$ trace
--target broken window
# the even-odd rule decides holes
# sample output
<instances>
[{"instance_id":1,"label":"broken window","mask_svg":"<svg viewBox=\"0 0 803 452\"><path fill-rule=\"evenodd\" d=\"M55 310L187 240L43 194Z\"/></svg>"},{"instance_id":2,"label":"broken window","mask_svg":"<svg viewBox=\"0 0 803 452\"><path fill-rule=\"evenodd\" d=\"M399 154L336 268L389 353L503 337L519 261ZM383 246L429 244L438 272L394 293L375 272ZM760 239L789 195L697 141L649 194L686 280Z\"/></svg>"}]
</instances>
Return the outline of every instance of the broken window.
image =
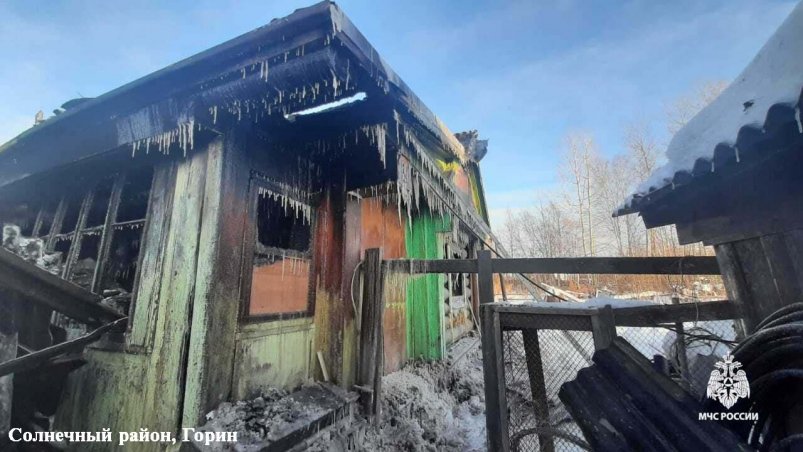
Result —
<instances>
[{"instance_id":1,"label":"broken window","mask_svg":"<svg viewBox=\"0 0 803 452\"><path fill-rule=\"evenodd\" d=\"M309 204L276 190L261 186L256 191L254 245L251 285L246 314L250 316L272 316L283 317L289 314L303 315L308 312L310 304L310 279L312 230L311 211Z\"/></svg>"},{"instance_id":2,"label":"broken window","mask_svg":"<svg viewBox=\"0 0 803 452\"><path fill-rule=\"evenodd\" d=\"M47 237L51 232L56 210L59 204L57 200L47 200L40 209L31 235L34 237Z\"/></svg>"},{"instance_id":3,"label":"broken window","mask_svg":"<svg viewBox=\"0 0 803 452\"><path fill-rule=\"evenodd\" d=\"M19 227L18 235L25 237L38 237L45 246L46 253L40 252L38 259L32 257L28 260L88 290L104 295L119 295L128 300L118 307L124 314L128 312L128 302L134 289L139 254L153 176L153 167L144 167L101 179L84 190L71 189L65 194L54 192L54 197L31 203L22 203L3 212L0 223ZM19 249L19 255L34 256ZM30 239L20 243L32 243Z\"/></svg>"}]
</instances>

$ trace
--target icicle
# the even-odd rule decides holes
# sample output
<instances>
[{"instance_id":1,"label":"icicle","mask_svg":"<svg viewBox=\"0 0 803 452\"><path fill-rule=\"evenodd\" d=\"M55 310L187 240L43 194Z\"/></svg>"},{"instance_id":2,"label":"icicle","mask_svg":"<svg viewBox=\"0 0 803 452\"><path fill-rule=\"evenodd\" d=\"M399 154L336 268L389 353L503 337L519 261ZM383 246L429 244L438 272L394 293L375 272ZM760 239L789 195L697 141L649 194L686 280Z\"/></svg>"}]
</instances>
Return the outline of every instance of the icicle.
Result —
<instances>
[{"instance_id":1,"label":"icicle","mask_svg":"<svg viewBox=\"0 0 803 452\"><path fill-rule=\"evenodd\" d=\"M333 94L333 98L336 98L338 94L337 93L339 83L335 73L333 70L330 70L331 73L333 78L332 81Z\"/></svg>"},{"instance_id":2,"label":"icicle","mask_svg":"<svg viewBox=\"0 0 803 452\"><path fill-rule=\"evenodd\" d=\"M346 59L347 63L346 77L344 85L344 90L347 91L349 90L350 72L350 59Z\"/></svg>"},{"instance_id":3,"label":"icicle","mask_svg":"<svg viewBox=\"0 0 803 452\"><path fill-rule=\"evenodd\" d=\"M799 104L795 109L795 118L797 122L799 133L803 134L803 122L801 119L801 108Z\"/></svg>"}]
</instances>

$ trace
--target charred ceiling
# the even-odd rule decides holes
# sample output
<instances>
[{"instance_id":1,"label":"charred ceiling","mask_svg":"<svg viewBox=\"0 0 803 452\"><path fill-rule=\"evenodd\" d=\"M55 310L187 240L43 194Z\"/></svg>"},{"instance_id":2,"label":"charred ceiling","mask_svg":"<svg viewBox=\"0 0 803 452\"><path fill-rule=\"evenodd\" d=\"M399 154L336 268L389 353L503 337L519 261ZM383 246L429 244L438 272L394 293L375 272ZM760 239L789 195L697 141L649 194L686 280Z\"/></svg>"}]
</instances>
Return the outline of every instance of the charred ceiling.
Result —
<instances>
[{"instance_id":1,"label":"charred ceiling","mask_svg":"<svg viewBox=\"0 0 803 452\"><path fill-rule=\"evenodd\" d=\"M346 104L349 114L341 116L339 129L357 129L386 122L394 107L434 139L438 144L428 149L463 160L467 157L462 145L382 59L333 2L322 2L194 56L68 110L27 131L0 148L0 187L33 174L127 146L133 155L155 152L186 154L197 147L196 133L203 130L222 132L233 125L245 123L258 124L267 136L291 136L299 130L305 119L291 114L362 93L371 107L360 110ZM331 113L342 113L343 109L334 109Z\"/></svg>"}]
</instances>

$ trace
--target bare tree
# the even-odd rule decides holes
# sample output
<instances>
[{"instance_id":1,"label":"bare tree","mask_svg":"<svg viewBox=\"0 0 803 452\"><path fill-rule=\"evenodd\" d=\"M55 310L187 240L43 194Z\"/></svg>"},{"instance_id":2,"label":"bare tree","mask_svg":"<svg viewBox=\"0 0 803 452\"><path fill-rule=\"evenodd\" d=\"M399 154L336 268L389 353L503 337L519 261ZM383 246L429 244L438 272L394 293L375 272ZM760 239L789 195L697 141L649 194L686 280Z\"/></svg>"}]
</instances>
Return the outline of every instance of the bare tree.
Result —
<instances>
[{"instance_id":1,"label":"bare tree","mask_svg":"<svg viewBox=\"0 0 803 452\"><path fill-rule=\"evenodd\" d=\"M625 128L622 145L624 152L609 158L601 158L591 133L574 131L564 136L559 171L562 188L555 193L542 193L536 206L513 213L509 212L501 233L512 251L518 256L547 257L609 255L621 256L711 254L713 250L700 244L680 246L675 227L671 225L647 230L640 218L635 215L612 217L612 213L637 185L644 181L658 168L665 149L654 134L649 123L636 121ZM670 290L666 278L641 278L633 276L591 277L576 276L568 279L559 275L542 275L538 278L552 278L552 282L570 290L593 293L600 288L629 292L649 290ZM702 84L667 107L667 129L673 134L698 112L719 95L726 86L722 81Z\"/></svg>"},{"instance_id":2,"label":"bare tree","mask_svg":"<svg viewBox=\"0 0 803 452\"><path fill-rule=\"evenodd\" d=\"M666 107L667 125L667 129L672 136L676 133L692 118L701 110L719 96L728 86L727 82L719 80L720 81L710 81L701 83L688 93L680 97Z\"/></svg>"},{"instance_id":3,"label":"bare tree","mask_svg":"<svg viewBox=\"0 0 803 452\"><path fill-rule=\"evenodd\" d=\"M594 255L594 236L593 206L594 200L594 193L592 189L592 168L599 160L595 143L593 137L585 132L574 131L567 134L564 139L561 174L570 187L570 203L576 211L580 232L583 255Z\"/></svg>"}]
</instances>

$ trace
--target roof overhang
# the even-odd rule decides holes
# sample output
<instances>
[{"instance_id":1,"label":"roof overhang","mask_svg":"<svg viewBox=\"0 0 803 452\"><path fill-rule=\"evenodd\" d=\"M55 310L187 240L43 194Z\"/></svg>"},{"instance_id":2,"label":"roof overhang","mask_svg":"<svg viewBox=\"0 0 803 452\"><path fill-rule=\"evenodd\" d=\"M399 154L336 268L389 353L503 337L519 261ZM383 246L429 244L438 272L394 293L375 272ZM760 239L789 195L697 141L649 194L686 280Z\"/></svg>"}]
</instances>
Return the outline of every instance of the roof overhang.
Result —
<instances>
[{"instance_id":1,"label":"roof overhang","mask_svg":"<svg viewBox=\"0 0 803 452\"><path fill-rule=\"evenodd\" d=\"M26 177L127 146L134 152L178 147L185 152L192 150L194 132L200 129L222 130L227 122L260 121L287 122L287 114L326 104L363 91L369 99L384 99L388 107L387 112L402 111L439 142L431 150L451 159L467 159L463 147L446 127L420 100L378 54L365 38L334 3L325 1L304 9L149 75L75 107L32 128L0 147L0 188Z\"/></svg>"},{"instance_id":2,"label":"roof overhang","mask_svg":"<svg viewBox=\"0 0 803 452\"><path fill-rule=\"evenodd\" d=\"M799 57L803 49L803 3L799 3L747 67L721 95L689 121L672 139L667 150L668 163L656 170L616 212L614 216L646 211L658 204L666 204L677 198L678 187L687 187L683 191L729 178L731 174L751 170L755 163L767 160L795 143L803 132L800 109L803 104L803 59Z\"/></svg>"}]
</instances>

